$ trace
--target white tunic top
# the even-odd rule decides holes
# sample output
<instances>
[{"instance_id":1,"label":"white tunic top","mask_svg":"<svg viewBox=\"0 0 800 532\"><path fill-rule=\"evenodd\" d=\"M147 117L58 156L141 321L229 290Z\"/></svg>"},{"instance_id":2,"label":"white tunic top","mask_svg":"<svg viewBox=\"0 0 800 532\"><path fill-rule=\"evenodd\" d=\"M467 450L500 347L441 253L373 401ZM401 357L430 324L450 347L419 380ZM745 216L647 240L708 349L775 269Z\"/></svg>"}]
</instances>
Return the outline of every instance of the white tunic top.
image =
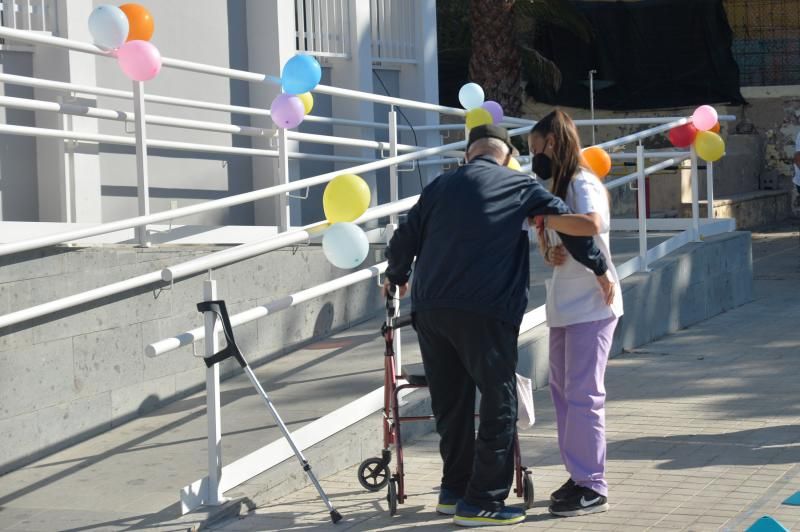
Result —
<instances>
[{"instance_id":1,"label":"white tunic top","mask_svg":"<svg viewBox=\"0 0 800 532\"><path fill-rule=\"evenodd\" d=\"M575 214L597 213L603 222L600 234L594 236L595 243L603 254L613 280L617 284L613 304L606 306L595 274L570 256L563 265L555 267L551 279L546 282L547 292L546 313L548 327L558 327L623 316L622 294L618 275L611 259L609 235L610 227L610 210L607 192L600 180L588 171L581 169L571 182L567 192L566 202ZM547 236L554 241L558 238L553 232Z\"/></svg>"}]
</instances>

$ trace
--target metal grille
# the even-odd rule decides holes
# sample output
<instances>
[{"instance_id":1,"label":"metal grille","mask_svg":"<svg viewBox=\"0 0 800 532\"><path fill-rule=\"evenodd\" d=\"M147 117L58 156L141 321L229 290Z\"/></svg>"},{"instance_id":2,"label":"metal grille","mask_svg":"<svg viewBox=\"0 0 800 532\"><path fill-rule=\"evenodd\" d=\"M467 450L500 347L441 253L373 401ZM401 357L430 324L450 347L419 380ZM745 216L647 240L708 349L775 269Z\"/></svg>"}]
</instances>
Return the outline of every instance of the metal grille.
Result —
<instances>
[{"instance_id":1,"label":"metal grille","mask_svg":"<svg viewBox=\"0 0 800 532\"><path fill-rule=\"evenodd\" d=\"M732 49L740 70L741 86L800 85L800 0L724 0L724 4L730 24L734 34Z\"/></svg>"},{"instance_id":2,"label":"metal grille","mask_svg":"<svg viewBox=\"0 0 800 532\"><path fill-rule=\"evenodd\" d=\"M54 4L53 0L0 0L0 25L11 28L18 29L40 31L47 31L56 33L55 29L53 12Z\"/></svg>"},{"instance_id":3,"label":"metal grille","mask_svg":"<svg viewBox=\"0 0 800 532\"><path fill-rule=\"evenodd\" d=\"M295 7L297 46L298 51L305 52L320 57L350 58L350 22L349 3L345 0L296 0Z\"/></svg>"}]
</instances>

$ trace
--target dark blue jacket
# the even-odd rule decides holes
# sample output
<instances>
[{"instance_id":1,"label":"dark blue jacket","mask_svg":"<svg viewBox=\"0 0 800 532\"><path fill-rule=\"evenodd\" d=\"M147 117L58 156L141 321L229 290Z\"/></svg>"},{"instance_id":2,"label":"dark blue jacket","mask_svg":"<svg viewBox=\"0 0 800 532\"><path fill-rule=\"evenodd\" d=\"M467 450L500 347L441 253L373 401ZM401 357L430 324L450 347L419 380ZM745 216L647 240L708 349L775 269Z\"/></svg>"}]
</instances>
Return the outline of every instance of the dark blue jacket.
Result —
<instances>
[{"instance_id":1,"label":"dark blue jacket","mask_svg":"<svg viewBox=\"0 0 800 532\"><path fill-rule=\"evenodd\" d=\"M405 222L398 227L387 248L388 267L385 273L391 282L400 285L408 281L416 257L412 287L412 306L414 311L448 308L475 312L519 326L527 305L529 281L529 240L521 225L527 217L545 214L561 214L570 212L564 202L550 193L528 175L500 166L491 157L479 157L464 166L439 176L424 189L417 204L409 211ZM600 275L608 268L592 237L574 237L560 235L565 246L575 259Z\"/></svg>"}]
</instances>

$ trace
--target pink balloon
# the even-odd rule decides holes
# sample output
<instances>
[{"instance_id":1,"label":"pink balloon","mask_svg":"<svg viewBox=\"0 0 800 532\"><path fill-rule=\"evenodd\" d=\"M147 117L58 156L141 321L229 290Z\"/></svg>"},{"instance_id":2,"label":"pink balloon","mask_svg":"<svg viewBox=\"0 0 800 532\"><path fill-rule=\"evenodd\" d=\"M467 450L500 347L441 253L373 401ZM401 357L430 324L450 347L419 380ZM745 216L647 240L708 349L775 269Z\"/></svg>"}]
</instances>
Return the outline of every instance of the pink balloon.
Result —
<instances>
[{"instance_id":1,"label":"pink balloon","mask_svg":"<svg viewBox=\"0 0 800 532\"><path fill-rule=\"evenodd\" d=\"M488 111L491 115L493 119L493 124L497 125L501 123L504 117L504 113L501 105L494 101L488 100L483 103L481 107Z\"/></svg>"},{"instance_id":2,"label":"pink balloon","mask_svg":"<svg viewBox=\"0 0 800 532\"><path fill-rule=\"evenodd\" d=\"M270 109L273 122L280 128L285 129L289 129L297 127L303 121L305 114L305 108L301 100L296 96L288 94L279 94L273 101Z\"/></svg>"},{"instance_id":3,"label":"pink balloon","mask_svg":"<svg viewBox=\"0 0 800 532\"><path fill-rule=\"evenodd\" d=\"M692 116L693 120L693 123L697 130L702 131L707 131L713 128L718 123L718 113L714 108L708 105L704 105L697 108Z\"/></svg>"},{"instance_id":4,"label":"pink balloon","mask_svg":"<svg viewBox=\"0 0 800 532\"><path fill-rule=\"evenodd\" d=\"M132 80L137 81L148 81L154 78L160 71L162 64L161 56L159 51L150 41L133 40L127 42L118 49L117 54L117 59L120 67L126 76Z\"/></svg>"}]
</instances>

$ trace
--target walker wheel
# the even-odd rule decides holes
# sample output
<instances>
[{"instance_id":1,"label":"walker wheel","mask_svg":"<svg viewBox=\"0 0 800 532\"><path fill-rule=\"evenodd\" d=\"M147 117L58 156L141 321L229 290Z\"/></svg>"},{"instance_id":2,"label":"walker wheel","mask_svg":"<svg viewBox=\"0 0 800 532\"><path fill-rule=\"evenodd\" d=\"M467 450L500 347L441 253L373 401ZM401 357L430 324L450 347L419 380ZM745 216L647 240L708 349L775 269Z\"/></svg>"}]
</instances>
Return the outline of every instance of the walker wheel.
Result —
<instances>
[{"instance_id":1,"label":"walker wheel","mask_svg":"<svg viewBox=\"0 0 800 532\"><path fill-rule=\"evenodd\" d=\"M366 490L374 492L381 490L389 482L389 470L386 464L381 458L374 457L364 460L359 466L357 475L359 482Z\"/></svg>"},{"instance_id":2,"label":"walker wheel","mask_svg":"<svg viewBox=\"0 0 800 532\"><path fill-rule=\"evenodd\" d=\"M523 471L523 491L524 505L526 509L532 508L534 504L534 485L532 472L526 468Z\"/></svg>"},{"instance_id":3,"label":"walker wheel","mask_svg":"<svg viewBox=\"0 0 800 532\"><path fill-rule=\"evenodd\" d=\"M390 516L393 516L397 514L398 497L397 492L397 479L391 478L388 484L387 501L388 503Z\"/></svg>"}]
</instances>

